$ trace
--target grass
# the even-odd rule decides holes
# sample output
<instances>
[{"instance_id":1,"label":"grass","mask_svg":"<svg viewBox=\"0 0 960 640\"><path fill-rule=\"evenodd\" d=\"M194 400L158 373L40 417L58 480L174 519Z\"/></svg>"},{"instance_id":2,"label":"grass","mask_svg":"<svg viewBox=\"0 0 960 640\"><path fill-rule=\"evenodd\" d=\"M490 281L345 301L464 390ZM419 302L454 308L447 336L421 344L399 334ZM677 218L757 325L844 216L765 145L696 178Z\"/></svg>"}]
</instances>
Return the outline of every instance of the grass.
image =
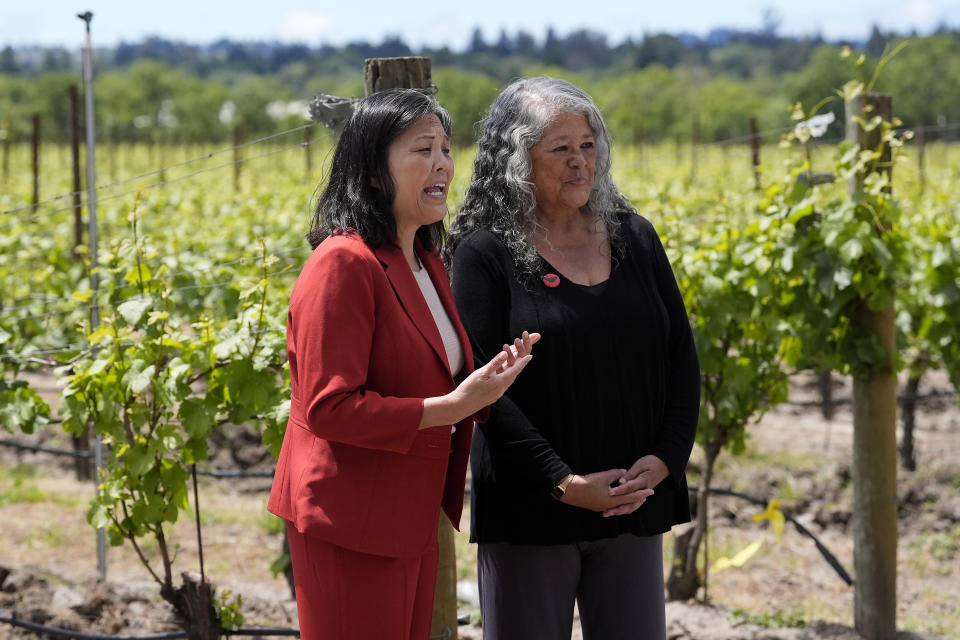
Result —
<instances>
[{"instance_id":1,"label":"grass","mask_svg":"<svg viewBox=\"0 0 960 640\"><path fill-rule=\"evenodd\" d=\"M65 544L67 537L59 523L48 523L37 526L24 540L27 545L34 548L58 548Z\"/></svg>"},{"instance_id":2,"label":"grass","mask_svg":"<svg viewBox=\"0 0 960 640\"><path fill-rule=\"evenodd\" d=\"M756 614L751 614L741 609L734 609L732 616L736 624L748 623L772 629L789 628L803 628L806 624L803 612L794 609L788 610L777 610L772 613Z\"/></svg>"}]
</instances>

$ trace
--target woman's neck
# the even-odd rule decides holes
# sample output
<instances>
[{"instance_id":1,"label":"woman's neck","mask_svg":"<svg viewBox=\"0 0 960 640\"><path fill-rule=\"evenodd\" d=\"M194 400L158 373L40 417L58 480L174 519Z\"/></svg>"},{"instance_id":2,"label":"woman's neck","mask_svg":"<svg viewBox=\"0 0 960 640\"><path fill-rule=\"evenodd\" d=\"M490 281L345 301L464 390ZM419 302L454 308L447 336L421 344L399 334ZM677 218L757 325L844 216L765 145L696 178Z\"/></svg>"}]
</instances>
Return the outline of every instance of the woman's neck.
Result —
<instances>
[{"instance_id":1,"label":"woman's neck","mask_svg":"<svg viewBox=\"0 0 960 640\"><path fill-rule=\"evenodd\" d=\"M572 209L554 210L547 211L541 210L536 210L537 227L534 231L534 237L554 242L563 239L574 239L589 236L599 231L598 225L602 225L602 221L589 210Z\"/></svg>"},{"instance_id":2,"label":"woman's neck","mask_svg":"<svg viewBox=\"0 0 960 640\"><path fill-rule=\"evenodd\" d=\"M421 267L415 251L415 243L416 233L419 227L397 228L397 243L401 250L408 264L413 271L419 271Z\"/></svg>"}]
</instances>

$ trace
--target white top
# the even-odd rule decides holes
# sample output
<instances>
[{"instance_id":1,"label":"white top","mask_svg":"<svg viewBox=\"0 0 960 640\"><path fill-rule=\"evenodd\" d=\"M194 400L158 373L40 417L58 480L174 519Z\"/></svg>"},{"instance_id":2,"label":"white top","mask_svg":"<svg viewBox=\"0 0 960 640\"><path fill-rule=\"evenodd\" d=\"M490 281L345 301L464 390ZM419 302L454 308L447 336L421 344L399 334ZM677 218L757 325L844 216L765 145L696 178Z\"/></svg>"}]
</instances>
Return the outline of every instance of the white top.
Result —
<instances>
[{"instance_id":1,"label":"white top","mask_svg":"<svg viewBox=\"0 0 960 640\"><path fill-rule=\"evenodd\" d=\"M460 372L464 365L464 356L463 349L455 329L441 302L427 270L421 266L420 271L415 271L414 275L433 316L438 329L446 352L447 360L451 373L455 376Z\"/></svg>"}]
</instances>

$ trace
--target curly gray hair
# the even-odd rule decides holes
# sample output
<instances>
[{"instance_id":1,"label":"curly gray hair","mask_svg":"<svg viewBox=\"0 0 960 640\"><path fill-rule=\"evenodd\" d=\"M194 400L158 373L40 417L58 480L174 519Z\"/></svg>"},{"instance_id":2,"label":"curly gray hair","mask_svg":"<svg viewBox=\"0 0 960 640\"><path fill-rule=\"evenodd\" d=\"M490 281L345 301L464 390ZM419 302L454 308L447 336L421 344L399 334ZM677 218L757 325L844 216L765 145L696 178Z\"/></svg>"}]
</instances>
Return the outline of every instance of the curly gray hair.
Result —
<instances>
[{"instance_id":1,"label":"curly gray hair","mask_svg":"<svg viewBox=\"0 0 960 640\"><path fill-rule=\"evenodd\" d=\"M574 85L564 80L547 77L533 77L514 81L495 100L487 117L481 123L472 181L460 209L449 230L445 251L448 262L460 240L478 229L489 229L504 241L521 273L537 273L543 263L531 240L530 232L538 226L535 211L537 204L531 179L533 170L530 150L542 137L547 126L561 114L582 114L586 119L595 139L596 157L594 183L586 206L605 223L615 258L622 257L623 245L616 213L622 211L635 211L627 198L618 190L611 177L611 140L601 113L590 96Z\"/></svg>"}]
</instances>

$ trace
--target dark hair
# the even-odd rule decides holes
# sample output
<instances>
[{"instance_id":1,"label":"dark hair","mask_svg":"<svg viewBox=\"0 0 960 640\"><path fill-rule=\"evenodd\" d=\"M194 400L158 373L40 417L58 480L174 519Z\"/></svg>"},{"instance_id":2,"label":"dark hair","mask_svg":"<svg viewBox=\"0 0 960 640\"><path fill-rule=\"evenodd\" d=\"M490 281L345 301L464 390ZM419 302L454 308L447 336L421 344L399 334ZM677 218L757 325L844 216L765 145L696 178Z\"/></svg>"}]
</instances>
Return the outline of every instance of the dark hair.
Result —
<instances>
[{"instance_id":1,"label":"dark hair","mask_svg":"<svg viewBox=\"0 0 960 640\"><path fill-rule=\"evenodd\" d=\"M586 206L604 222L616 260L625 250L617 212L636 212L630 202L615 185L610 174L612 144L604 119L591 97L584 91L567 81L548 77L533 77L514 81L496 98L481 125L473 176L460 209L450 227L444 257L449 262L458 243L476 229L489 229L505 243L521 273L536 273L543 264L530 238L530 232L538 226L535 211L537 204L531 179L533 168L530 149L542 138L546 127L561 114L583 114L594 136L597 154L594 184Z\"/></svg>"},{"instance_id":2,"label":"dark hair","mask_svg":"<svg viewBox=\"0 0 960 640\"><path fill-rule=\"evenodd\" d=\"M354 231L370 246L379 247L396 235L396 222L391 209L397 190L388 169L388 151L392 142L419 118L431 115L437 116L448 138L452 138L452 124L449 114L431 97L415 89L392 89L374 93L359 101L344 127L334 152L327 185L319 198L307 237L311 247L316 248L326 237ZM419 228L417 235L427 249L441 246L445 235L443 221Z\"/></svg>"}]
</instances>

